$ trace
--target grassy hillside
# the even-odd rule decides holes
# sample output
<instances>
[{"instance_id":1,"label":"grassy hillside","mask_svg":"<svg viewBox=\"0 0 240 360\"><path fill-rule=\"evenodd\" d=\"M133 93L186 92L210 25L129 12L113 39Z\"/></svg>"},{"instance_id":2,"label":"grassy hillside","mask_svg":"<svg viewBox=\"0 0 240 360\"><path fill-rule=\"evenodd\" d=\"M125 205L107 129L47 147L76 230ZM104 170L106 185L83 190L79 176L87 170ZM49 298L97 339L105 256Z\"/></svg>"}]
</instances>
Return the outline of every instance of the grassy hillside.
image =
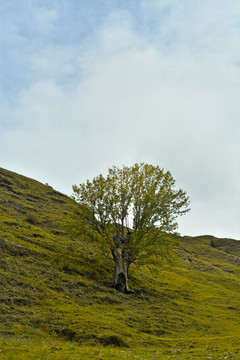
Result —
<instances>
[{"instance_id":1,"label":"grassy hillside","mask_svg":"<svg viewBox=\"0 0 240 360\"><path fill-rule=\"evenodd\" d=\"M39 182L0 168L0 359L114 359L211 359L240 359L240 242L229 239L218 239L211 236L187 237L176 237L179 257L177 263L159 268L133 268L130 272L130 287L136 291L128 295L120 293L111 287L113 264L99 257L92 243L69 237L64 225L75 204L70 198Z\"/></svg>"}]
</instances>

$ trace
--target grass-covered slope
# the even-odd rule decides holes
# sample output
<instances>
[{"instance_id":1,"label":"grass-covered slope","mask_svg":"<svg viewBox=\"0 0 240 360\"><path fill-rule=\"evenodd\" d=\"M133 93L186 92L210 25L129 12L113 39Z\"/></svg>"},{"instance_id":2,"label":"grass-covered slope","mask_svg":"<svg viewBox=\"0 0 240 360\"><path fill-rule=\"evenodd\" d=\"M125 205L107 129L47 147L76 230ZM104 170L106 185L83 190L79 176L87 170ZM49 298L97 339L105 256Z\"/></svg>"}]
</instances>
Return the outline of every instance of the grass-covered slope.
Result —
<instances>
[{"instance_id":1,"label":"grass-covered slope","mask_svg":"<svg viewBox=\"0 0 240 360\"><path fill-rule=\"evenodd\" d=\"M75 203L71 199L47 186L36 181L0 168L0 358L13 359L105 359L119 358L160 359L180 358L185 359L225 358L240 359L240 242L228 239L217 239L211 236L187 237L176 237L179 257L175 264L158 268L133 268L130 272L130 286L136 291L132 294L126 295L115 291L110 285L112 277L113 264L100 257L95 250L93 244L70 238L66 232L64 224Z\"/></svg>"}]
</instances>

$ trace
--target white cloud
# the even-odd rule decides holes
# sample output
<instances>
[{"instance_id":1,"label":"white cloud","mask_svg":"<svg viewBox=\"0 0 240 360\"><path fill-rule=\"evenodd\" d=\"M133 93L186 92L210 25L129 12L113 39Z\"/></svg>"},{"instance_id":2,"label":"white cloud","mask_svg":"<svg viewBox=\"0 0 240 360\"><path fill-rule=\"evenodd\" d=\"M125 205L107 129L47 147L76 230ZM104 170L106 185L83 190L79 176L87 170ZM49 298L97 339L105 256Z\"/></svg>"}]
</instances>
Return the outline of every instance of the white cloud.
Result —
<instances>
[{"instance_id":1,"label":"white cloud","mask_svg":"<svg viewBox=\"0 0 240 360\"><path fill-rule=\"evenodd\" d=\"M227 59L231 59L235 57L239 57L239 29L240 25L239 21L240 13L240 9L238 0L230 0L227 2L223 0L201 1L196 1L186 0L184 1L170 0L157 1L142 1L143 10L149 15L149 19L154 16L158 31L154 31L155 39L158 38L160 45L166 50L187 52L192 54L204 56L218 56L218 60Z\"/></svg>"},{"instance_id":2,"label":"white cloud","mask_svg":"<svg viewBox=\"0 0 240 360\"><path fill-rule=\"evenodd\" d=\"M3 162L5 166L48 183L66 193L70 193L72 183L78 183L103 171L112 165L132 164L136 161L144 161L160 165L171 171L179 184L190 193L192 200L192 212L180 221L180 231L191 235L207 232L217 235L238 237L239 228L236 217L240 192L239 170L239 118L240 108L238 99L239 81L239 66L237 65L235 15L231 21L227 18L223 28L227 29L225 38L220 40L224 3L216 10L219 18L215 19L214 6L201 1L201 5L192 5L187 9L177 1L170 5L166 0L164 6L158 9L159 2L143 2L145 21L148 13L154 16L156 30L150 38L146 27L140 31L136 26L135 15L125 11L111 13L97 33L82 44L45 44L31 54L30 59L34 82L19 94L16 108L5 110L9 118L14 119L13 124L2 136ZM56 14L52 13L38 21L54 23ZM227 45L227 55L222 54L223 44ZM227 16L232 14L234 6L226 12ZM149 4L154 6L150 12Z\"/></svg>"}]
</instances>

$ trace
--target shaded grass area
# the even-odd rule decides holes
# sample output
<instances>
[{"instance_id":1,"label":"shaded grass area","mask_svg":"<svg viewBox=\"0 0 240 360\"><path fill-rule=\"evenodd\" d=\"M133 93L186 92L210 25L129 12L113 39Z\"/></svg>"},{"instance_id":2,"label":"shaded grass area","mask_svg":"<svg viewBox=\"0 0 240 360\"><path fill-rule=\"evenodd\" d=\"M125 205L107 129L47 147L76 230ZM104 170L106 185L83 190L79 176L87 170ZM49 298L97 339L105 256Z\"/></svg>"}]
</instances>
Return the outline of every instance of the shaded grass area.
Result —
<instances>
[{"instance_id":1,"label":"shaded grass area","mask_svg":"<svg viewBox=\"0 0 240 360\"><path fill-rule=\"evenodd\" d=\"M73 359L77 358L110 359L116 356L120 359L130 358L149 359L182 358L191 359L209 356L213 358L239 358L240 326L240 246L237 241L228 239L217 239L210 236L188 237L173 237L177 242L178 259L174 264L160 268L154 267L133 268L130 272L130 287L136 291L129 295L118 293L111 286L113 264L100 256L92 243L82 239L73 239L68 236L64 225L68 215L73 211L74 203L71 199L48 186L0 168L0 358L14 359L14 354L18 354L18 359L26 358L30 353L32 359Z\"/></svg>"},{"instance_id":2,"label":"shaded grass area","mask_svg":"<svg viewBox=\"0 0 240 360\"><path fill-rule=\"evenodd\" d=\"M74 360L85 359L128 359L151 360L164 359L162 360L173 359L180 359L184 360L199 359L216 359L220 360L227 359L239 359L240 349L239 341L233 338L223 338L221 343L215 338L208 339L204 338L199 340L199 342L189 340L188 345L183 347L182 344L171 339L165 341L169 343L168 346L164 345L160 348L147 348L139 347L134 349L130 348L107 347L102 345L96 346L90 346L80 345L76 343L57 339L44 339L39 340L33 339L15 339L10 338L0 341L0 357L3 359L17 359L21 360L27 358L39 360L48 359Z\"/></svg>"}]
</instances>

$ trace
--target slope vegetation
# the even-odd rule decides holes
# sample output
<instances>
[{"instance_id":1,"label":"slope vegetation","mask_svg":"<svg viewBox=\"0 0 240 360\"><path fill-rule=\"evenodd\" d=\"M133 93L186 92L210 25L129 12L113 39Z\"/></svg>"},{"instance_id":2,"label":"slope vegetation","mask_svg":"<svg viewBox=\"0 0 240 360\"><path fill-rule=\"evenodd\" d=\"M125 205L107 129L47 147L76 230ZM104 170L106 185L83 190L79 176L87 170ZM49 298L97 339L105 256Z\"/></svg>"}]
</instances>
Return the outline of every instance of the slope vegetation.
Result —
<instances>
[{"instance_id":1,"label":"slope vegetation","mask_svg":"<svg viewBox=\"0 0 240 360\"><path fill-rule=\"evenodd\" d=\"M151 359L201 359L210 358L240 359L240 244L237 240L215 238L211 236L187 237L174 236L178 257L174 264L166 265L160 268L152 267L133 268L130 272L130 287L136 291L128 295L117 292L111 285L113 264L99 255L90 239L73 239L67 233L65 225L69 214L74 210L75 203L68 197L51 188L36 181L0 168L0 358L24 359L28 357L32 359L112 359L116 356L120 359L128 358Z\"/></svg>"}]
</instances>

